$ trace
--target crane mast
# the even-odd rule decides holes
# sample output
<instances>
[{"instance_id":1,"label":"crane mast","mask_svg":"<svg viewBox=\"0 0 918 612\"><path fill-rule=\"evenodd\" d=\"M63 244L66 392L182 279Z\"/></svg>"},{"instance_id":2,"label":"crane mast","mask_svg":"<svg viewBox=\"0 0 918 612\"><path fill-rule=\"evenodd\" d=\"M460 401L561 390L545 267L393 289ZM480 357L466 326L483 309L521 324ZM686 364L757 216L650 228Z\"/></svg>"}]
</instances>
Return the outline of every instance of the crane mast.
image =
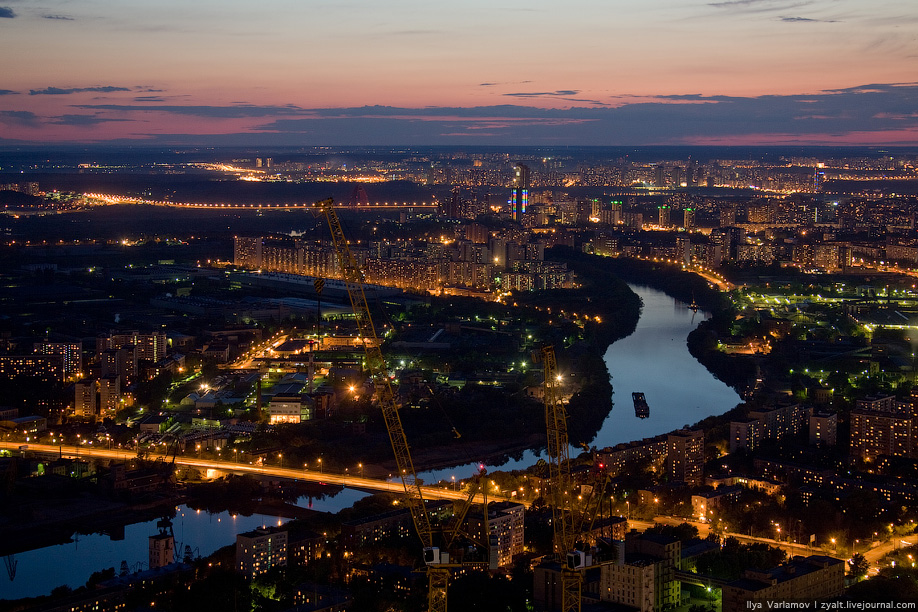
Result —
<instances>
[{"instance_id":1,"label":"crane mast","mask_svg":"<svg viewBox=\"0 0 918 612\"><path fill-rule=\"evenodd\" d=\"M424 503L422 490L416 474L378 337L370 313L364 288L364 276L347 242L339 219L333 207L333 200L329 198L315 203L315 209L325 216L332 235L332 239L365 352L367 368L375 385L377 397L393 450L398 471L406 493L408 506L417 533L424 548L424 559L428 581L428 612L447 612L447 590L451 567L459 567L466 564L450 564L448 558L441 557L441 550L434 546L434 531ZM475 489L473 485L465 502L461 507L451 533L447 535L445 548L449 547L461 532L463 520L475 496Z\"/></svg>"},{"instance_id":2,"label":"crane mast","mask_svg":"<svg viewBox=\"0 0 918 612\"><path fill-rule=\"evenodd\" d=\"M562 612L580 612L583 574L565 563L565 555L573 550L579 531L577 527L571 492L572 484L569 459L568 416L562 398L554 347L549 345L542 348L540 358L543 363L544 375L544 399L547 434L547 448L554 534L554 550L562 559L561 579L562 585Z\"/></svg>"},{"instance_id":3,"label":"crane mast","mask_svg":"<svg viewBox=\"0 0 918 612\"><path fill-rule=\"evenodd\" d=\"M604 477L599 485L593 487L591 492L580 508L575 508L573 492L573 481L569 459L568 415L561 393L561 378L558 373L554 347L549 345L542 348L540 354L534 355L543 362L545 391L544 399L547 434L547 452L549 456L550 496L552 506L554 533L554 548L561 560L562 612L580 612L581 606L583 571L592 564L591 556L575 548L581 535L592 530L599 504L608 482L608 477Z\"/></svg>"},{"instance_id":4,"label":"crane mast","mask_svg":"<svg viewBox=\"0 0 918 612\"><path fill-rule=\"evenodd\" d=\"M406 436L402 425L386 365L371 316L364 288L363 274L345 238L341 224L333 206L333 200L329 198L315 203L316 208L324 214L329 225L342 274L365 352L367 368L373 380L379 402L395 457L396 464L408 498L408 506L419 537L424 548L433 547L433 536L430 521L423 500L423 496L413 464Z\"/></svg>"}]
</instances>

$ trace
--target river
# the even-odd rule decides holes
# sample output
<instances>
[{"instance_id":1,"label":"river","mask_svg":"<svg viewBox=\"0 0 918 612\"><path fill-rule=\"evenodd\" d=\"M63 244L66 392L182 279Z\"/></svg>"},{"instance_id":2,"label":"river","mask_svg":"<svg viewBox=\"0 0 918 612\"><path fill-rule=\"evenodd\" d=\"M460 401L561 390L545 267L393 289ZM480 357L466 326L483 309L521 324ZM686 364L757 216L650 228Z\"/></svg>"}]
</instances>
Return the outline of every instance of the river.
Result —
<instances>
[{"instance_id":1,"label":"river","mask_svg":"<svg viewBox=\"0 0 918 612\"><path fill-rule=\"evenodd\" d=\"M735 407L742 400L733 389L717 379L688 352L686 341L688 334L710 315L701 311L693 312L687 305L651 288L631 285L632 289L641 297L643 304L640 320L633 334L611 345L604 356L612 379L615 405L592 444L600 448L665 433L694 423L712 415L719 415ZM650 418L639 419L634 416L631 392L643 392L650 407Z\"/></svg>"},{"instance_id":2,"label":"river","mask_svg":"<svg viewBox=\"0 0 918 612\"><path fill-rule=\"evenodd\" d=\"M658 290L645 286L629 285L642 298L643 306L639 322L631 335L612 344L605 353L605 361L612 380L615 404L592 443L596 447L603 448L664 433L690 425L708 416L721 414L735 407L742 400L734 390L714 377L687 351L686 336L710 315L702 311L694 312L686 305ZM452 468L425 472L418 475L426 482L468 478L477 471L477 463ZM535 463L540 455L527 450L521 459L487 467L491 470L523 469ZM650 417L642 420L634 416L631 392L643 392L650 407ZM581 449L571 449L572 457L579 453Z\"/></svg>"}]
</instances>

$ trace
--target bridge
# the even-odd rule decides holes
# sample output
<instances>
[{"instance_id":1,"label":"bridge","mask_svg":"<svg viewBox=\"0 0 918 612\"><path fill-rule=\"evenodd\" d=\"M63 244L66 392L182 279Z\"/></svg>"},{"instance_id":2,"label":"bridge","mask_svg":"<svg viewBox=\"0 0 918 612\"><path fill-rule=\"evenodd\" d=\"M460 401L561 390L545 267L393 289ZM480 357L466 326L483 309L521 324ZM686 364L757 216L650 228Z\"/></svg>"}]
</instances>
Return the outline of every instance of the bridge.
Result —
<instances>
[{"instance_id":1,"label":"bridge","mask_svg":"<svg viewBox=\"0 0 918 612\"><path fill-rule=\"evenodd\" d=\"M359 475L330 473L325 471L290 468L280 466L258 465L228 461L193 458L176 455L174 464L205 470L297 480L340 486L363 490L404 494L404 487L400 479L386 480L366 477ZM24 452L46 454L71 458L88 458L127 461L137 458L137 451L70 445L24 444L17 442L0 442L0 449L18 452L25 446ZM425 485L421 487L425 499L456 500L466 500L467 492L450 488ZM160 459L171 462L173 458L165 454L151 453L144 456L148 459ZM487 496L489 501L512 501L508 497L493 493ZM473 501L478 504L484 502L484 496L478 493ZM528 507L529 501L511 499Z\"/></svg>"},{"instance_id":2,"label":"bridge","mask_svg":"<svg viewBox=\"0 0 918 612\"><path fill-rule=\"evenodd\" d=\"M135 204L188 209L217 210L311 210L315 208L314 202L270 203L195 203L158 200L112 194L92 193L83 193L84 197L101 205L128 204ZM335 204L335 208L346 210L396 210L421 208L426 209L436 209L440 204L435 200L419 202L393 201L378 202L343 203Z\"/></svg>"}]
</instances>

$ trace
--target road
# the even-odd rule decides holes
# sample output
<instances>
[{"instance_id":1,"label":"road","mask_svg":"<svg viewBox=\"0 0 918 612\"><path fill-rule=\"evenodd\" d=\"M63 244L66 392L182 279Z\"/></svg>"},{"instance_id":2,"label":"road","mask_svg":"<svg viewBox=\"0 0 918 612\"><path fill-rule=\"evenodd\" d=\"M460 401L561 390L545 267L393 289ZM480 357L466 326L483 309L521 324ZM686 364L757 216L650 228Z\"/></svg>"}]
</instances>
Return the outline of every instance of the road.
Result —
<instances>
[{"instance_id":1,"label":"road","mask_svg":"<svg viewBox=\"0 0 918 612\"><path fill-rule=\"evenodd\" d=\"M166 207L193 209L252 210L270 209L275 210L293 210L300 209L313 210L315 206L314 202L284 203L228 203L180 202L148 199L114 194L90 193L84 193L83 196L99 205L126 204L139 204ZM438 202L432 200L428 202L395 202L369 202L362 204L336 204L336 208L348 210L405 209L419 208L430 209L439 207Z\"/></svg>"},{"instance_id":2,"label":"road","mask_svg":"<svg viewBox=\"0 0 918 612\"><path fill-rule=\"evenodd\" d=\"M730 532L725 532L723 537L732 537L743 543L764 543L770 546L784 550L789 556L798 555L805 556L826 554L836 557L835 553L828 553L821 547L813 547L803 544L784 541L779 541L769 538L758 537L745 534ZM655 517L651 521L628 520L631 528L646 529L656 524L676 525L687 523L698 528L699 532L699 537L704 538L710 533L710 524L686 519L681 517L660 515ZM865 553L864 553L873 566L883 556L897 546L900 540L896 538L895 543L891 540ZM918 535L901 538L902 541L909 540L913 543L918 542Z\"/></svg>"},{"instance_id":3,"label":"road","mask_svg":"<svg viewBox=\"0 0 918 612\"><path fill-rule=\"evenodd\" d=\"M713 284L723 291L732 291L735 286L724 279L710 272L698 270L699 269L689 268L688 270L702 277L709 282Z\"/></svg>"},{"instance_id":4,"label":"road","mask_svg":"<svg viewBox=\"0 0 918 612\"><path fill-rule=\"evenodd\" d=\"M287 468L279 466L259 466L243 463L176 456L174 464L204 470L214 470L234 473L293 479L365 490L398 493L405 493L401 481L389 481L348 474L339 474L313 470ZM46 453L71 457L88 457L118 460L131 460L137 457L136 451L81 446L33 444L28 445L28 452ZM421 489L426 499L463 500L467 498L466 491L422 485ZM0 442L0 449L18 451L22 443ZM487 498L491 501L503 501L510 498L495 494L489 494ZM173 460L161 454L148 454L146 458L155 459ZM473 500L477 503L481 503L484 497L478 493ZM518 503L528 506L528 502L520 500Z\"/></svg>"},{"instance_id":5,"label":"road","mask_svg":"<svg viewBox=\"0 0 918 612\"><path fill-rule=\"evenodd\" d=\"M257 347L253 347L243 355L238 358L234 363L221 365L221 369L227 370L238 369L252 369L258 367L254 362L255 358L267 356L267 351L281 345L288 339L287 335L279 333L263 341Z\"/></svg>"},{"instance_id":6,"label":"road","mask_svg":"<svg viewBox=\"0 0 918 612\"><path fill-rule=\"evenodd\" d=\"M861 553L870 564L872 568L879 569L878 562L886 555L899 548L912 546L918 543L918 535L911 535L897 537L884 541L879 545Z\"/></svg>"}]
</instances>

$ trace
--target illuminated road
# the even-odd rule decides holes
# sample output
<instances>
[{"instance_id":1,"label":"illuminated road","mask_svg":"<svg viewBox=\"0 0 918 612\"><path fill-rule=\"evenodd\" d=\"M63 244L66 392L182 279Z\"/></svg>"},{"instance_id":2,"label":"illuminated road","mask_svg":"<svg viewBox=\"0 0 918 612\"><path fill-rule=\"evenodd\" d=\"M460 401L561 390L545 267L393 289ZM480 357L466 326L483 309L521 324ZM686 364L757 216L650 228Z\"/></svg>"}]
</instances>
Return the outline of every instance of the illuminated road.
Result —
<instances>
[{"instance_id":1,"label":"illuminated road","mask_svg":"<svg viewBox=\"0 0 918 612\"><path fill-rule=\"evenodd\" d=\"M672 259L646 256L634 256L631 258L649 262L652 261L658 263L681 267L686 272L693 273L700 276L719 289L723 291L731 291L736 287L712 270L698 266L687 266L682 262L676 259Z\"/></svg>"},{"instance_id":2,"label":"illuminated road","mask_svg":"<svg viewBox=\"0 0 918 612\"><path fill-rule=\"evenodd\" d=\"M712 273L706 271L702 271L695 269L689 268L686 270L695 273L716 286L723 291L731 291L734 289L734 285L720 277L716 276Z\"/></svg>"},{"instance_id":3,"label":"illuminated road","mask_svg":"<svg viewBox=\"0 0 918 612\"><path fill-rule=\"evenodd\" d=\"M284 343L288 339L288 335L278 333L264 341L256 347L254 347L238 358L237 361L231 364L221 364L219 369L227 369L231 370L240 369L251 369L261 367L255 364L255 358L268 356L268 351L277 347Z\"/></svg>"},{"instance_id":4,"label":"illuminated road","mask_svg":"<svg viewBox=\"0 0 918 612\"><path fill-rule=\"evenodd\" d=\"M314 202L249 204L229 203L189 203L155 200L110 194L94 193L84 193L83 196L102 205L121 204L138 204L189 209L230 210L274 210L315 209ZM424 202L375 202L363 204L336 204L334 208L360 210L419 208L436 208L440 205L436 201Z\"/></svg>"},{"instance_id":5,"label":"illuminated road","mask_svg":"<svg viewBox=\"0 0 918 612\"><path fill-rule=\"evenodd\" d=\"M404 493L404 488L400 481L393 482L347 474L336 474L312 470L287 468L278 466L256 466L250 464L175 456L175 464L205 470L209 469L227 472L294 479L365 490ZM137 453L133 451L81 446L36 444L28 443L28 452L46 453L71 457L89 457L120 460L137 459ZM422 491L426 499L465 500L468 494L461 490L428 486L421 486ZM16 451L24 444L16 442L0 442L0 449ZM495 493L489 493L488 497L490 501L502 501L510 499ZM147 459L173 460L163 454L146 454ZM474 501L480 504L483 500L483 495L477 494ZM529 502L518 501L527 507Z\"/></svg>"}]
</instances>

